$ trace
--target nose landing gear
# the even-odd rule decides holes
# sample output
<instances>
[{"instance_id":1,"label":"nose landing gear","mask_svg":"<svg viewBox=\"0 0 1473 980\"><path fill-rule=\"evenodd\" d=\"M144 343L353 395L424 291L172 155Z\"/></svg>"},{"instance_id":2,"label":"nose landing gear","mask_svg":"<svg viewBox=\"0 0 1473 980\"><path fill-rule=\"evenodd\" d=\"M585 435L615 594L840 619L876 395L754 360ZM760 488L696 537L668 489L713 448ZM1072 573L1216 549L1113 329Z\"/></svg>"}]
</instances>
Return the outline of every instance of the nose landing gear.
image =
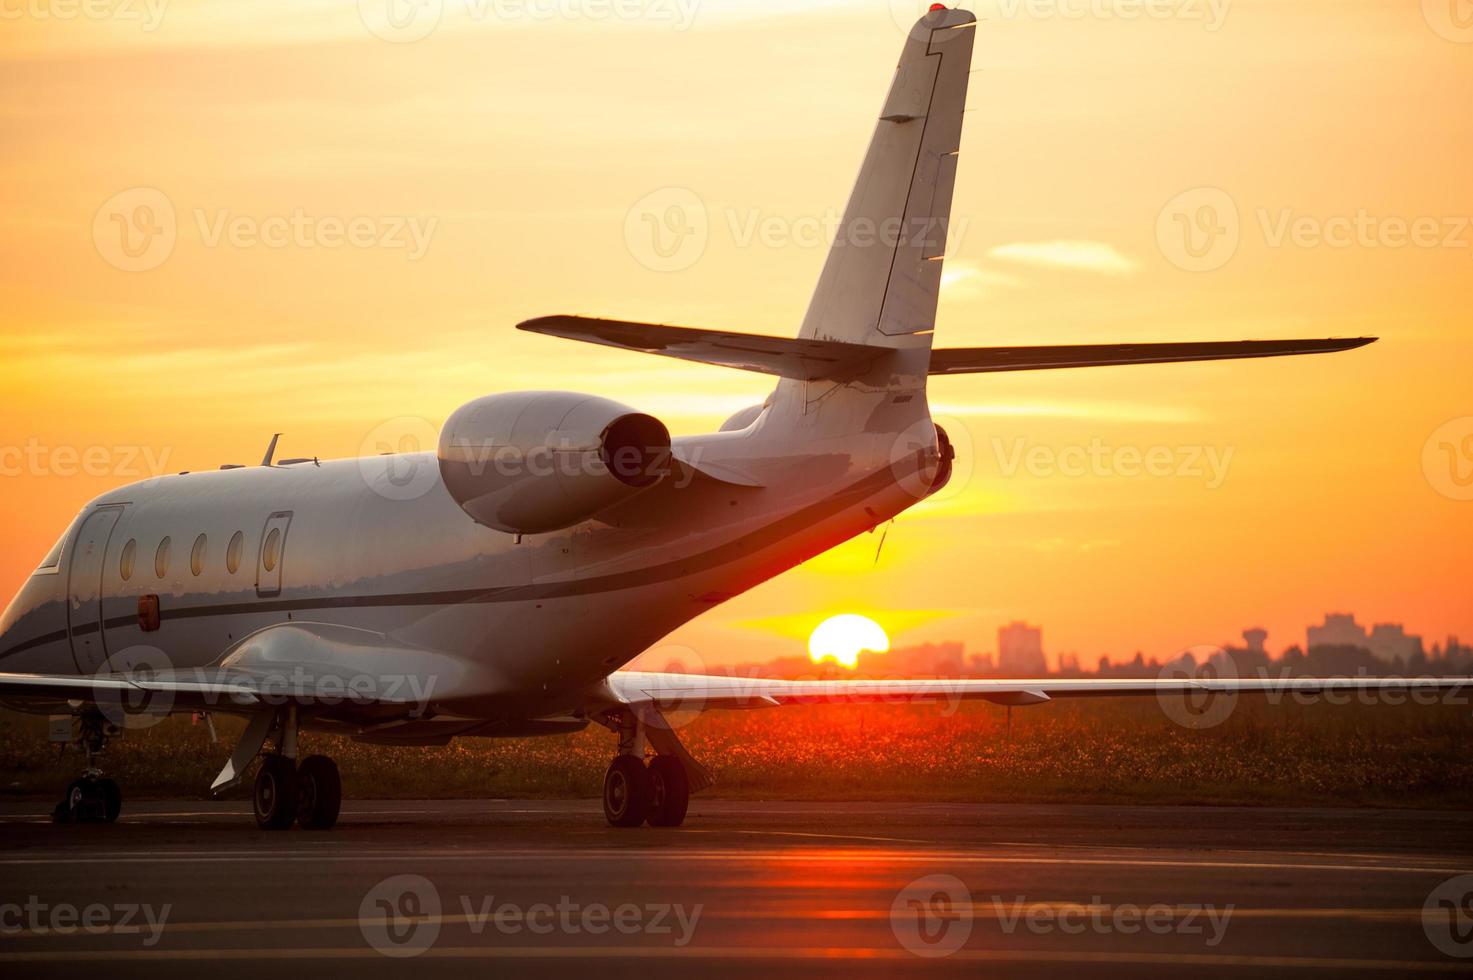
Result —
<instances>
[{"instance_id":1,"label":"nose landing gear","mask_svg":"<svg viewBox=\"0 0 1473 980\"><path fill-rule=\"evenodd\" d=\"M119 816L122 805L121 790L115 781L102 775L101 769L94 764L95 757L102 753L110 734L117 735L117 729L105 720L101 714L95 711L84 713L78 717L76 732L71 743L79 746L86 755L87 761L83 775L69 784L62 800L57 803L52 812L53 823L114 823Z\"/></svg>"}]
</instances>

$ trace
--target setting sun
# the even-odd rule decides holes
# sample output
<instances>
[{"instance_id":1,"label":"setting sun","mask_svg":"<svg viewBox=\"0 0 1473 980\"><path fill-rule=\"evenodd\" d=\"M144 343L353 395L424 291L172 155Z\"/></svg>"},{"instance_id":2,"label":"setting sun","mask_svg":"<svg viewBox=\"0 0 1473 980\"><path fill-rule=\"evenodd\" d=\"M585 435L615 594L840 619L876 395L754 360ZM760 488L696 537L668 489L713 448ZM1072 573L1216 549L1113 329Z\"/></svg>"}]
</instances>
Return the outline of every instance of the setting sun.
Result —
<instances>
[{"instance_id":1,"label":"setting sun","mask_svg":"<svg viewBox=\"0 0 1473 980\"><path fill-rule=\"evenodd\" d=\"M820 624L813 630L808 645L810 658L816 664L828 658L849 669L856 668L861 650L881 653L889 651L889 639L881 626L869 618L855 614L842 614L831 617Z\"/></svg>"}]
</instances>

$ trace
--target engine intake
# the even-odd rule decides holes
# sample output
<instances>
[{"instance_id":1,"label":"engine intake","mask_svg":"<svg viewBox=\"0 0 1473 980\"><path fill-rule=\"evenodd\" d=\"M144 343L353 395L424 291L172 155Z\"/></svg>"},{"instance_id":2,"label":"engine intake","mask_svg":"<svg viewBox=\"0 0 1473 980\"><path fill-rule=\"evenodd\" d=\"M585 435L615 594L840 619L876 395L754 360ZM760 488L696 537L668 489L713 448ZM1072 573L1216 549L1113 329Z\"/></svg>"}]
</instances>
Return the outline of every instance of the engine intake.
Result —
<instances>
[{"instance_id":1,"label":"engine intake","mask_svg":"<svg viewBox=\"0 0 1473 980\"><path fill-rule=\"evenodd\" d=\"M658 419L608 399L566 392L523 392L488 396L468 403L453 413L441 429L437 455L442 479L450 494L476 522L509 533L537 533L569 527L656 483L670 471L671 443L667 428Z\"/></svg>"}]
</instances>

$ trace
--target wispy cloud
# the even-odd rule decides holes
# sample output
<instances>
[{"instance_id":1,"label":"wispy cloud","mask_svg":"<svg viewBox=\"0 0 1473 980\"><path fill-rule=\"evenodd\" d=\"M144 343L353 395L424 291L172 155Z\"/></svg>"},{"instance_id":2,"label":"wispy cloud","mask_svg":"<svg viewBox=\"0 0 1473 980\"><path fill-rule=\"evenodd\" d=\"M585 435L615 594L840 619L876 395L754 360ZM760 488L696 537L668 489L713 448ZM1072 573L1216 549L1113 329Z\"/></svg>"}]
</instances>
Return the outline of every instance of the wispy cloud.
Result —
<instances>
[{"instance_id":1,"label":"wispy cloud","mask_svg":"<svg viewBox=\"0 0 1473 980\"><path fill-rule=\"evenodd\" d=\"M984 268L965 261L947 261L942 273L941 286L945 295L952 299L974 298L1001 288L1021 287L1022 281L1010 274L989 268Z\"/></svg>"},{"instance_id":2,"label":"wispy cloud","mask_svg":"<svg viewBox=\"0 0 1473 980\"><path fill-rule=\"evenodd\" d=\"M1085 240L1055 240L1051 241L1010 243L994 247L987 254L990 258L1034 266L1086 271L1116 276L1130 275L1139 268L1139 263L1125 255L1108 243Z\"/></svg>"}]
</instances>

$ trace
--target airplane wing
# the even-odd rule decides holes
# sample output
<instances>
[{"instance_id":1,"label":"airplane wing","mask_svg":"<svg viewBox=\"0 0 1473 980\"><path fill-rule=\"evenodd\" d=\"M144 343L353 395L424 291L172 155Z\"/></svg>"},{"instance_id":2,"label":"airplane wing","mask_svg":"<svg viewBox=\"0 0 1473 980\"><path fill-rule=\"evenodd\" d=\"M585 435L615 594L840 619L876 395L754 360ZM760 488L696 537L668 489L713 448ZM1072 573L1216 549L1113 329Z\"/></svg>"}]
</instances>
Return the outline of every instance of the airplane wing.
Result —
<instances>
[{"instance_id":1,"label":"airplane wing","mask_svg":"<svg viewBox=\"0 0 1473 980\"><path fill-rule=\"evenodd\" d=\"M630 706L648 705L659 711L715 709L746 709L801 704L866 703L924 703L983 700L1003 705L1039 704L1059 698L1121 696L1162 696L1208 692L1241 694L1258 693L1314 694L1365 691L1442 691L1473 687L1473 677L1197 678L1116 679L1112 678L975 679L793 680L645 672L619 671L608 677L608 687L617 701Z\"/></svg>"},{"instance_id":2,"label":"airplane wing","mask_svg":"<svg viewBox=\"0 0 1473 980\"><path fill-rule=\"evenodd\" d=\"M800 380L850 380L863 374L878 358L893 353L893 349L833 340L799 339L677 326L554 314L518 323L519 330ZM937 349L931 352L929 375L942 375L1253 358L1334 352L1353 349L1375 342L1375 337L1209 342L1133 343Z\"/></svg>"},{"instance_id":3,"label":"airplane wing","mask_svg":"<svg viewBox=\"0 0 1473 980\"><path fill-rule=\"evenodd\" d=\"M122 712L160 714L175 711L205 710L251 714L261 705L295 704L348 708L376 708L391 713L427 709L439 683L459 681L468 669L464 661L444 653L405 646L382 633L334 624L295 622L268 627L241 639L213 667L175 668L156 651L141 646L135 656L126 651L111 658L102 671L93 675L0 673L0 701L36 711L52 708L62 712L71 704L117 705Z\"/></svg>"}]
</instances>

